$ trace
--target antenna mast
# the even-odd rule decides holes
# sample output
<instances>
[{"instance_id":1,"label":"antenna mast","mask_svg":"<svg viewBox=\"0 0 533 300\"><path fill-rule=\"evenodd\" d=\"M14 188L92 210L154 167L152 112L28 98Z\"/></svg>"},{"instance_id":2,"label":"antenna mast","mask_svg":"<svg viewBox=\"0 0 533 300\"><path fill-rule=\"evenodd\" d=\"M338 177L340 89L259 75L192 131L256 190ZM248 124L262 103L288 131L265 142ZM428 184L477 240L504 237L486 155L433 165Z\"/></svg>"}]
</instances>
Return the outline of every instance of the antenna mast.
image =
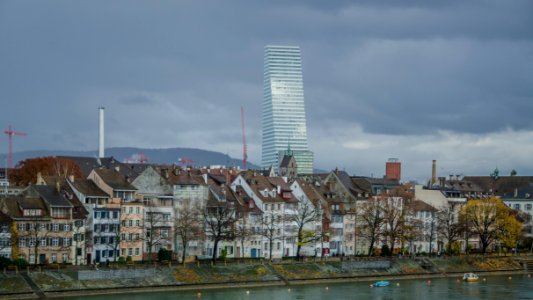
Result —
<instances>
[{"instance_id":1,"label":"antenna mast","mask_svg":"<svg viewBox=\"0 0 533 300\"><path fill-rule=\"evenodd\" d=\"M242 134L243 152L243 157L242 164L243 170L246 170L247 158L247 147L245 135L245 131L244 114L244 109L241 105L241 118Z\"/></svg>"}]
</instances>

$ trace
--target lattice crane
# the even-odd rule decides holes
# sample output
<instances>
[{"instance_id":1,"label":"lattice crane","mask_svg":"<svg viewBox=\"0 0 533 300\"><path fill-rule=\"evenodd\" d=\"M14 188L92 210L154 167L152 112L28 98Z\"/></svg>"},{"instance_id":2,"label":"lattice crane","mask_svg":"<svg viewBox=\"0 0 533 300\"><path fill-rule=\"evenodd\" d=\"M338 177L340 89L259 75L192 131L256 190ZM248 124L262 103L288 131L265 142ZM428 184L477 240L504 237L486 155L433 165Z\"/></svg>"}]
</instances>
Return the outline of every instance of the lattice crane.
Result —
<instances>
[{"instance_id":1,"label":"lattice crane","mask_svg":"<svg viewBox=\"0 0 533 300\"><path fill-rule=\"evenodd\" d=\"M8 163L8 168L13 168L12 148L12 137L15 136L27 136L27 134L26 133L14 131L11 125L10 126L9 124L8 129L4 130L4 133L9 136L8 137L9 150L8 151L8 160L7 165Z\"/></svg>"}]
</instances>

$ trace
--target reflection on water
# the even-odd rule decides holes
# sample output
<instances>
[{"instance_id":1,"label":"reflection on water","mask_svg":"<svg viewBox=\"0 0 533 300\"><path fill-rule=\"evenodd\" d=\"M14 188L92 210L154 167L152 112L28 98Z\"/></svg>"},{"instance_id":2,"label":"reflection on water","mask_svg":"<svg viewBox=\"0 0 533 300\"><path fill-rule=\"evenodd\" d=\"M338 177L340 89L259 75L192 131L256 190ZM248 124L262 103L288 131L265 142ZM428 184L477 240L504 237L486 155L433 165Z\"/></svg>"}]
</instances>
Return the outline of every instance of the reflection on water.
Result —
<instances>
[{"instance_id":1,"label":"reflection on water","mask_svg":"<svg viewBox=\"0 0 533 300\"><path fill-rule=\"evenodd\" d=\"M390 287L371 288L368 282L345 283L322 285L313 285L285 287L273 287L242 289L212 290L181 292L146 293L132 294L66 298L69 299L98 300L109 299L120 300L199 299L198 291L202 293L200 299L205 300L240 299L247 300L314 299L326 300L347 299L404 300L402 299L426 300L451 299L455 300L468 299L496 299L501 300L524 299L533 299L533 280L524 275L514 275L511 280L506 276L492 276L486 277L480 276L480 281L476 283L466 283L454 278L431 279L430 285L425 279L417 280L403 280L393 281Z\"/></svg>"}]
</instances>

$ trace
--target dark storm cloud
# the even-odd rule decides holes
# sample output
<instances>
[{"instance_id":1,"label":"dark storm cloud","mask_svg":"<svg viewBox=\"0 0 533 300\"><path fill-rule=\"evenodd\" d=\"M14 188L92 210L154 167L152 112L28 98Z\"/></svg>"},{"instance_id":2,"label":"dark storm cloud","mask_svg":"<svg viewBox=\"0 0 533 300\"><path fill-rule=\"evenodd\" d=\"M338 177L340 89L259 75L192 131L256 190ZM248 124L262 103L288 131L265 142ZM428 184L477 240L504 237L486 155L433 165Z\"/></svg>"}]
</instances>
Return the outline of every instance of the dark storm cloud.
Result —
<instances>
[{"instance_id":1,"label":"dark storm cloud","mask_svg":"<svg viewBox=\"0 0 533 300\"><path fill-rule=\"evenodd\" d=\"M322 150L333 133L358 128L365 134L396 136L424 136L443 131L487 135L504 130L533 131L531 115L533 107L533 1L370 1L242 1L37 1L0 1L0 121L31 134L17 145L18 149L96 149L97 106L106 105L108 145L156 147L177 146L206 147L238 156L240 147L240 106L245 106L251 160L259 161L262 88L263 47L267 44L300 45L303 53L305 97L311 144ZM317 153L318 167L329 168L334 163L323 153ZM354 149L366 144L347 143Z\"/></svg>"}]
</instances>

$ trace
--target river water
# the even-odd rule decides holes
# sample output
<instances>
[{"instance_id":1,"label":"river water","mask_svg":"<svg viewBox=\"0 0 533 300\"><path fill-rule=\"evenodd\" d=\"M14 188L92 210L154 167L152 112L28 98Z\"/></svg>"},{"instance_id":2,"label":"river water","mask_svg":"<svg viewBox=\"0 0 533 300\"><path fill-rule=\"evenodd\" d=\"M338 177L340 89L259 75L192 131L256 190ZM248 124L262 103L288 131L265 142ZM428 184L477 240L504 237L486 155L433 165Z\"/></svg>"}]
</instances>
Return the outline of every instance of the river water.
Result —
<instances>
[{"instance_id":1,"label":"river water","mask_svg":"<svg viewBox=\"0 0 533 300\"><path fill-rule=\"evenodd\" d=\"M494 276L480 277L480 281L476 283L467 283L460 281L456 278L432 278L430 283L425 279L413 280L399 280L391 281L391 287L370 287L368 282L307 285L286 287L273 287L215 290L207 290L152 293L145 293L99 296L74 297L66 299L95 300L111 299L116 300L159 300L192 299L213 300L232 299L253 300L312 299L328 300L347 299L406 300L427 300L450 299L456 300L469 299L496 299L500 300L533 299L533 280L526 275L512 275L511 279L507 276Z\"/></svg>"}]
</instances>

